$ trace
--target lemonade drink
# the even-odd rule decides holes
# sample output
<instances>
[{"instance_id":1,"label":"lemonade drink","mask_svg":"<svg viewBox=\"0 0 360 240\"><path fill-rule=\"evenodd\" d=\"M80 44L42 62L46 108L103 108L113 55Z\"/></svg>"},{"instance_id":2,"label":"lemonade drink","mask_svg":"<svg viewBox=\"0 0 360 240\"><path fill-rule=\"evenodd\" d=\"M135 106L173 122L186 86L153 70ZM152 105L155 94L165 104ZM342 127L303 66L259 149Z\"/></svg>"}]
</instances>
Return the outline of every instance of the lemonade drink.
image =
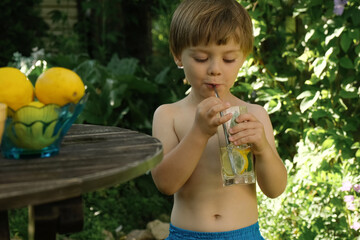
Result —
<instances>
[{"instance_id":1,"label":"lemonade drink","mask_svg":"<svg viewBox=\"0 0 360 240\"><path fill-rule=\"evenodd\" d=\"M220 157L221 165L221 169L224 186L241 183L246 184L251 183L255 183L255 178L253 162L253 155L249 146L244 145L240 146L235 146L231 144L231 147L221 147L220 150L221 154ZM229 155L232 154L233 160L235 164L235 174L231 165Z\"/></svg>"},{"instance_id":2,"label":"lemonade drink","mask_svg":"<svg viewBox=\"0 0 360 240\"><path fill-rule=\"evenodd\" d=\"M220 158L222 169L221 169L223 181L223 185L226 186L234 184L248 184L255 183L255 176L253 160L253 155L251 151L251 147L249 144L245 144L238 146L233 145L232 143L228 144L224 139L226 139L224 130L219 127L218 132L220 147ZM232 119L226 124L226 131L237 124L235 120L241 113L245 113L247 110L245 106L233 106L228 109L224 114L231 112L233 115Z\"/></svg>"}]
</instances>

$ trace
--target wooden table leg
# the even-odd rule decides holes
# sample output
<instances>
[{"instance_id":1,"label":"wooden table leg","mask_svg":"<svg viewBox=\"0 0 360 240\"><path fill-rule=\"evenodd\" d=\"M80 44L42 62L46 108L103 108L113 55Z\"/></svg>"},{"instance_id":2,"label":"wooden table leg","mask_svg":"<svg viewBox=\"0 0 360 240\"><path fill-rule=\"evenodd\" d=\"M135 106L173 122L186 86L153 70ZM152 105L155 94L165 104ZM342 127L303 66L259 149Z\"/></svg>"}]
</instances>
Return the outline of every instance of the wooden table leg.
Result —
<instances>
[{"instance_id":1,"label":"wooden table leg","mask_svg":"<svg viewBox=\"0 0 360 240\"><path fill-rule=\"evenodd\" d=\"M59 233L64 234L77 232L81 231L83 227L83 215L82 196L73 198L41 205L31 206L29 212L29 239L40 240L56 240L56 234Z\"/></svg>"},{"instance_id":2,"label":"wooden table leg","mask_svg":"<svg viewBox=\"0 0 360 240\"><path fill-rule=\"evenodd\" d=\"M5 209L4 211L0 211L0 239L3 240L8 240L10 239L9 228L8 217L8 213Z\"/></svg>"},{"instance_id":3,"label":"wooden table leg","mask_svg":"<svg viewBox=\"0 0 360 240\"><path fill-rule=\"evenodd\" d=\"M29 211L29 225L33 226L33 232L31 233L29 230L29 239L42 240L56 240L57 224L59 214L58 209L54 207L54 203L44 204L35 206L31 206L32 210ZM34 234L32 237L31 234ZM30 226L29 229L30 231Z\"/></svg>"},{"instance_id":4,"label":"wooden table leg","mask_svg":"<svg viewBox=\"0 0 360 240\"><path fill-rule=\"evenodd\" d=\"M82 198L81 196L79 197L73 198L59 202L58 208L59 210L58 229L58 233L64 234L78 232L82 230L83 228L84 217L83 216L83 209Z\"/></svg>"}]
</instances>

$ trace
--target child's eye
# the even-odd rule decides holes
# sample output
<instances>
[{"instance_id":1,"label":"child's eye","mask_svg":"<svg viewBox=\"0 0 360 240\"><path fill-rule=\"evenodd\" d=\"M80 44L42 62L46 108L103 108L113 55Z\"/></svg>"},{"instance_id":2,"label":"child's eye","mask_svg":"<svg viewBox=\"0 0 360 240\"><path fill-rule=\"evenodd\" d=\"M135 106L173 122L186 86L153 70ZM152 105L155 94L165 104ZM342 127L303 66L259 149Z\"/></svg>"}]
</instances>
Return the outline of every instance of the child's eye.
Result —
<instances>
[{"instance_id":1,"label":"child's eye","mask_svg":"<svg viewBox=\"0 0 360 240\"><path fill-rule=\"evenodd\" d=\"M207 60L207 58L195 58L193 59L197 62L203 63L201 62L206 62Z\"/></svg>"},{"instance_id":2,"label":"child's eye","mask_svg":"<svg viewBox=\"0 0 360 240\"><path fill-rule=\"evenodd\" d=\"M235 62L235 59L223 59L224 62L229 63Z\"/></svg>"}]
</instances>

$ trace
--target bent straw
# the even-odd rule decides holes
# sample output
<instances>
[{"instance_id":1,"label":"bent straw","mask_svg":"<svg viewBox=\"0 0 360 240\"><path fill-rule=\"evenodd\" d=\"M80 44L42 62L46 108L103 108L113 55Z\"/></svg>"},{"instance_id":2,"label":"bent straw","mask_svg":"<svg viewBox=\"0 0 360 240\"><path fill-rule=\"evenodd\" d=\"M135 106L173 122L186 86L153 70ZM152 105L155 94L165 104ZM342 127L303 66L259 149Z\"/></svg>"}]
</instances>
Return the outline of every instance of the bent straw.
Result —
<instances>
[{"instance_id":1,"label":"bent straw","mask_svg":"<svg viewBox=\"0 0 360 240\"><path fill-rule=\"evenodd\" d=\"M230 143L228 136L228 135L225 123L222 124L222 125L225 137L226 145L229 145ZM215 92L215 96L220 99L220 98L216 89L216 87L214 87ZM220 112L220 116L223 117L224 114L222 113L224 112Z\"/></svg>"}]
</instances>

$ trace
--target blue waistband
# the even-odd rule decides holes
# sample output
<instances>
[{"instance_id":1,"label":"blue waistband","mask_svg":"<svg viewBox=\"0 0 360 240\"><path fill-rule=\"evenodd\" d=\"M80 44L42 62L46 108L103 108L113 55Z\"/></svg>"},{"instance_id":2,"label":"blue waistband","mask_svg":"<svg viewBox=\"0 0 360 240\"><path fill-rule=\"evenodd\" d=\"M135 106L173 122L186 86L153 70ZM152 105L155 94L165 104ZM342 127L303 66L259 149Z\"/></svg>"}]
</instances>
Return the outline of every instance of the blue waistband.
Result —
<instances>
[{"instance_id":1,"label":"blue waistband","mask_svg":"<svg viewBox=\"0 0 360 240\"><path fill-rule=\"evenodd\" d=\"M259 225L257 221L256 223L247 227L231 231L219 232L200 232L183 229L176 227L170 223L170 231L169 236L166 240L196 240L203 239L226 240L264 240L259 230Z\"/></svg>"}]
</instances>

